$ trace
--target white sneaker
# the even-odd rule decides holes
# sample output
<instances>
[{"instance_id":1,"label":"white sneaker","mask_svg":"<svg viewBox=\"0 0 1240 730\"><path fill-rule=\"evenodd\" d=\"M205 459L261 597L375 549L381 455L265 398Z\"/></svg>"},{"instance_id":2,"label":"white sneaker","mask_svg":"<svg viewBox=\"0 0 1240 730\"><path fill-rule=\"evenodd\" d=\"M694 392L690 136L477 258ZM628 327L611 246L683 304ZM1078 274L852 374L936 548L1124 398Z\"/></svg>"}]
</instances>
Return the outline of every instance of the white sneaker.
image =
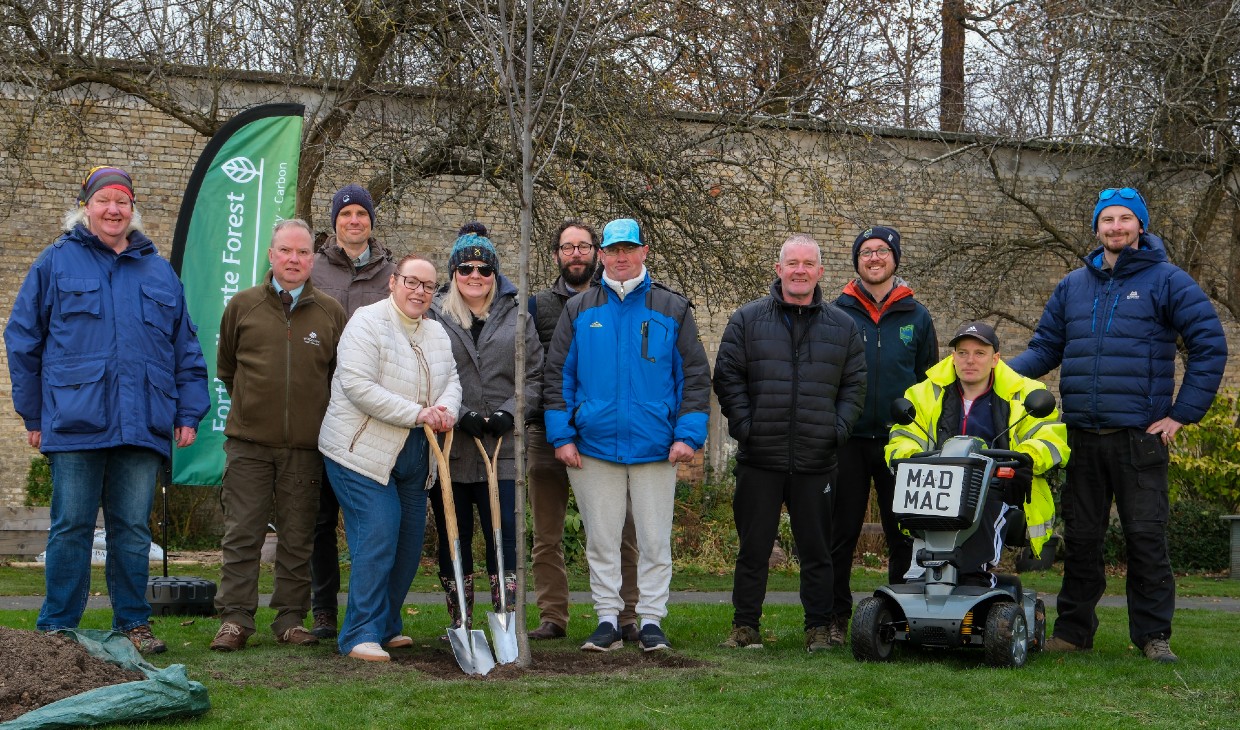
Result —
<instances>
[{"instance_id":1,"label":"white sneaker","mask_svg":"<svg viewBox=\"0 0 1240 730\"><path fill-rule=\"evenodd\" d=\"M414 642L412 638L406 635L397 635L384 642L383 647L384 649L407 648L412 646Z\"/></svg>"},{"instance_id":2,"label":"white sneaker","mask_svg":"<svg viewBox=\"0 0 1240 730\"><path fill-rule=\"evenodd\" d=\"M390 661L390 656L377 642L365 642L355 646L347 656L365 661L383 662Z\"/></svg>"}]
</instances>

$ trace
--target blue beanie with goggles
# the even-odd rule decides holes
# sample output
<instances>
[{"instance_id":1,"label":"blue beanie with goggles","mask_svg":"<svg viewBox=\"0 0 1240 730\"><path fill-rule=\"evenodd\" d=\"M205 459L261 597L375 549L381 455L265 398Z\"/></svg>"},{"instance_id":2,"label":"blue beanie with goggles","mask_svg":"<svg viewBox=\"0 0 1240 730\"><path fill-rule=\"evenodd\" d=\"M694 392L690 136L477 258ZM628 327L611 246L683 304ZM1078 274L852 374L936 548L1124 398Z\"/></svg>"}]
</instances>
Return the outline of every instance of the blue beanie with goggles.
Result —
<instances>
[{"instance_id":1,"label":"blue beanie with goggles","mask_svg":"<svg viewBox=\"0 0 1240 730\"><path fill-rule=\"evenodd\" d=\"M1135 188L1126 187L1122 188L1109 188L1099 192L1092 218L1092 231L1097 232L1099 215L1106 208L1112 206L1119 206L1129 208L1138 219L1144 231L1149 229L1149 216L1146 203L1140 193Z\"/></svg>"}]
</instances>

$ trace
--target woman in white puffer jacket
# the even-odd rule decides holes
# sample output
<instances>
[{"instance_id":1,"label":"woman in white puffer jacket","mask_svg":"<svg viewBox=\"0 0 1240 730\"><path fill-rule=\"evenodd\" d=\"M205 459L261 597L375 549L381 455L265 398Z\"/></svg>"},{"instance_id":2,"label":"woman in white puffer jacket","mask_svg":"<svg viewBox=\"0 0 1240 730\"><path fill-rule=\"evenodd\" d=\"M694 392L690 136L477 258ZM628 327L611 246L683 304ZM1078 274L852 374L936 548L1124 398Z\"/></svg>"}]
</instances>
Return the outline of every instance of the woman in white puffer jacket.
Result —
<instances>
[{"instance_id":1,"label":"woman in white puffer jacket","mask_svg":"<svg viewBox=\"0 0 1240 730\"><path fill-rule=\"evenodd\" d=\"M340 654L369 661L388 661L388 649L412 646L412 639L402 634L401 606L418 568L425 530L427 491L434 482L423 423L440 432L452 429L462 396L449 338L440 323L425 318L437 284L434 266L424 258L409 255L400 261L389 282L390 298L356 310L341 338L329 404L318 439L327 473L342 510L352 563L347 612L337 640Z\"/></svg>"}]
</instances>

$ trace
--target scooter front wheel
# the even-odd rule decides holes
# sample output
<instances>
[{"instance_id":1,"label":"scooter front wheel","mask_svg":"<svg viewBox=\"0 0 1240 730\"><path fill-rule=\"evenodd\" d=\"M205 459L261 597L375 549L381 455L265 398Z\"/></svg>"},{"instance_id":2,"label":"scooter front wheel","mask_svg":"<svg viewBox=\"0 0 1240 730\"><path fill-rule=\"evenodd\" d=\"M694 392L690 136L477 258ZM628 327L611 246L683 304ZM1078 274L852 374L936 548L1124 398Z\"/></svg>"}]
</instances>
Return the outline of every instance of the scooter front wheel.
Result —
<instances>
[{"instance_id":1,"label":"scooter front wheel","mask_svg":"<svg viewBox=\"0 0 1240 730\"><path fill-rule=\"evenodd\" d=\"M1021 605L1011 602L1005 602L992 605L987 618L983 644L987 661L993 666L1015 668L1020 668L1025 664L1028 652L1028 628Z\"/></svg>"},{"instance_id":2,"label":"scooter front wheel","mask_svg":"<svg viewBox=\"0 0 1240 730\"><path fill-rule=\"evenodd\" d=\"M851 634L851 647L854 658L858 661L882 662L891 660L894 647L894 630L892 626L893 615L888 601L875 595L861 600L857 605L852 619Z\"/></svg>"}]
</instances>

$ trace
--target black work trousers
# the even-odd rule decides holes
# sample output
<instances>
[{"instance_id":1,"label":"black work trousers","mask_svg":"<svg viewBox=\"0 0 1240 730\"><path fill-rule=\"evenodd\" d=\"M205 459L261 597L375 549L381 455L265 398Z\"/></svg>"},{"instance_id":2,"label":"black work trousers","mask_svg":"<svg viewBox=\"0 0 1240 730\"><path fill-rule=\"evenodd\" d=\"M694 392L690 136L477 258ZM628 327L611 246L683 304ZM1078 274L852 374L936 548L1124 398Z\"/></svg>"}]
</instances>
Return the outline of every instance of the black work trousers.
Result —
<instances>
[{"instance_id":1,"label":"black work trousers","mask_svg":"<svg viewBox=\"0 0 1240 730\"><path fill-rule=\"evenodd\" d=\"M1072 451L1061 501L1065 525L1064 577L1057 605L1058 616L1053 635L1081 647L1091 647L1098 624L1095 608L1105 589L1103 546L1113 498L1125 538L1127 554L1126 588L1130 639L1139 648L1152 638L1170 638L1175 602L1175 589L1167 542L1168 504L1168 452L1160 437L1135 428L1104 434L1069 428L1068 439Z\"/></svg>"},{"instance_id":2,"label":"black work trousers","mask_svg":"<svg viewBox=\"0 0 1240 730\"><path fill-rule=\"evenodd\" d=\"M852 596L849 581L854 555L870 499L871 481L877 496L881 522L889 552L888 583L902 584L911 561L912 538L901 532L898 522L891 510L895 479L883 456L887 439L853 438L838 449L839 468L832 515L832 538L831 559L834 567L833 614L851 616Z\"/></svg>"},{"instance_id":3,"label":"black work trousers","mask_svg":"<svg viewBox=\"0 0 1240 730\"><path fill-rule=\"evenodd\" d=\"M763 470L738 463L735 470L736 486L733 508L739 541L733 588L734 625L758 628L767 587L770 554L778 533L782 505L787 505L793 535L800 563L800 597L805 613L805 629L827 625L832 607L832 567L830 551L831 507L835 473L799 475Z\"/></svg>"},{"instance_id":4,"label":"black work trousers","mask_svg":"<svg viewBox=\"0 0 1240 730\"><path fill-rule=\"evenodd\" d=\"M340 512L339 502L324 471L318 511L314 527L313 548L310 563L313 612L336 613L341 582L337 530Z\"/></svg>"}]
</instances>

